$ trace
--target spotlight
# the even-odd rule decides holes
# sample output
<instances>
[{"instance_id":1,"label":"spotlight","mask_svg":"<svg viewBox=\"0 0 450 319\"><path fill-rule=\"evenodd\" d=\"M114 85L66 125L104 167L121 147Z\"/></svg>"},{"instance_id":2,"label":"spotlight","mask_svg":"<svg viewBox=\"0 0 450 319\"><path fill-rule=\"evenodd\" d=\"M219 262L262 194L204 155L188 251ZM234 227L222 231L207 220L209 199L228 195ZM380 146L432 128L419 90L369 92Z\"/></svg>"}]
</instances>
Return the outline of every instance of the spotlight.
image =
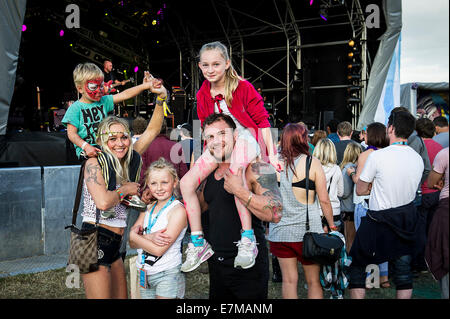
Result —
<instances>
[{"instance_id":1,"label":"spotlight","mask_svg":"<svg viewBox=\"0 0 450 319\"><path fill-rule=\"evenodd\" d=\"M348 66L348 70L349 69L355 68L361 66L361 64L359 63L350 63L352 64L348 64L347 68Z\"/></svg>"},{"instance_id":2,"label":"spotlight","mask_svg":"<svg viewBox=\"0 0 450 319\"><path fill-rule=\"evenodd\" d=\"M64 30L60 30L59 34L61 38L63 35L64 37Z\"/></svg>"},{"instance_id":3,"label":"spotlight","mask_svg":"<svg viewBox=\"0 0 450 319\"><path fill-rule=\"evenodd\" d=\"M361 75L357 74L351 74L349 75L348 75L347 79L348 77L348 81L349 80L361 79Z\"/></svg>"},{"instance_id":4,"label":"spotlight","mask_svg":"<svg viewBox=\"0 0 450 319\"><path fill-rule=\"evenodd\" d=\"M354 47L355 43L355 42L352 38L348 43L348 44L350 47Z\"/></svg>"},{"instance_id":5,"label":"spotlight","mask_svg":"<svg viewBox=\"0 0 450 319\"><path fill-rule=\"evenodd\" d=\"M135 65L134 72L137 73L139 69L137 65L136 67Z\"/></svg>"},{"instance_id":6,"label":"spotlight","mask_svg":"<svg viewBox=\"0 0 450 319\"><path fill-rule=\"evenodd\" d=\"M27 26L25 25L26 24L22 25L22 32L25 32L27 30Z\"/></svg>"}]
</instances>

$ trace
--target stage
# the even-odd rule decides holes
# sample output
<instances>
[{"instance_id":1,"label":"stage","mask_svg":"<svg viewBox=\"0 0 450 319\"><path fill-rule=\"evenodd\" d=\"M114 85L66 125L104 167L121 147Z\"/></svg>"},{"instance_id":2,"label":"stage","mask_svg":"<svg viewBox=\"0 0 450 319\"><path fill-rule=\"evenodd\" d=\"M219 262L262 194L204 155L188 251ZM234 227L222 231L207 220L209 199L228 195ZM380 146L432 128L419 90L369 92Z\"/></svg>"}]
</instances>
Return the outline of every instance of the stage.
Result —
<instances>
[{"instance_id":1,"label":"stage","mask_svg":"<svg viewBox=\"0 0 450 319\"><path fill-rule=\"evenodd\" d=\"M72 143L68 140L66 132L53 132L28 131L24 132L17 132L5 134L4 149L0 155L0 167L20 167L76 165L80 163L75 155L75 151Z\"/></svg>"}]
</instances>

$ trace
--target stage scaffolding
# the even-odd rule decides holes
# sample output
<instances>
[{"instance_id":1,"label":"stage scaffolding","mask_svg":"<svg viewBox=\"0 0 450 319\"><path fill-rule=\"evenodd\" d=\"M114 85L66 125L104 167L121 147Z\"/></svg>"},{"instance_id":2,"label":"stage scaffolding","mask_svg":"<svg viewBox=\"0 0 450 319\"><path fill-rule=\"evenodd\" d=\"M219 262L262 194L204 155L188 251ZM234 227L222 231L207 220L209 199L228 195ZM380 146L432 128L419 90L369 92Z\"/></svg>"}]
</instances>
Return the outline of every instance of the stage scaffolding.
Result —
<instances>
[{"instance_id":1,"label":"stage scaffolding","mask_svg":"<svg viewBox=\"0 0 450 319\"><path fill-rule=\"evenodd\" d=\"M347 25L351 28L354 38L360 39L361 47L361 88L358 93L361 103L352 105L353 118L352 123L355 128L365 94L369 65L367 61L367 30L363 11L359 0L336 1L332 0L321 0L321 4L329 8L342 5L347 13L338 15L340 18L349 17L343 22L309 25L320 18L311 18L299 19L291 6L292 0L278 0L266 1L266 5L272 4L271 9L278 18L278 23L270 22L237 8L230 7L229 1L218 1L212 0L210 1L221 27L222 38L216 39L227 45L234 65L240 75L246 78L246 70L251 67L259 71L257 75L248 80L254 84L265 78L270 78L276 82L278 86L264 87L263 92L284 92L282 96L273 101L275 111L282 101L286 103L286 111L288 115L292 112L290 97L293 91L293 81L298 80L296 70L302 70L302 49L316 47L329 47L339 45L347 45L350 39L344 36L343 40L309 44L302 44L302 30L314 28L330 28L338 26ZM183 18L179 16L179 22L182 26L184 33L177 38L169 25L171 34L179 51L179 86L184 88L189 93L193 101L200 85L197 53L193 46L205 44L190 40L192 36L190 28L183 24ZM245 46L245 40L255 37L278 34L283 36L285 40L285 46L273 46L269 41L261 43L261 48L250 48ZM253 55L269 54L277 60L268 66L264 66L252 59ZM236 21L243 18L250 19L260 24L258 26L240 29ZM351 86L348 82L333 86L316 86L308 88L315 90L335 88L347 88ZM284 68L284 77L271 72L275 68ZM314 111L307 108L303 95L302 111L309 112ZM190 73L189 77L184 75Z\"/></svg>"}]
</instances>

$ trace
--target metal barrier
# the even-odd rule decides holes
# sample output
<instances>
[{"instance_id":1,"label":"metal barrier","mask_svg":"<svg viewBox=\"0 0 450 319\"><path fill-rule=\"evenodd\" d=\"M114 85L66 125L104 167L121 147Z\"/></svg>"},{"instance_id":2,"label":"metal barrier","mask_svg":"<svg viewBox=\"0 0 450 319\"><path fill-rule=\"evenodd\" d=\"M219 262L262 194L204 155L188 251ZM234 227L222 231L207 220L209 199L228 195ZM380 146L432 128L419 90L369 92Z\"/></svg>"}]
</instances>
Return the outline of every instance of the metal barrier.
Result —
<instances>
[{"instance_id":1,"label":"metal barrier","mask_svg":"<svg viewBox=\"0 0 450 319\"><path fill-rule=\"evenodd\" d=\"M0 169L0 261L4 261L37 256L68 255L70 236L69 230L64 230L64 227L71 224L72 212L79 173L80 165L71 166L56 166L12 168ZM137 252L129 248L127 241L128 230L132 227L139 214L136 210L129 210L126 235L124 239L121 251L127 250L127 254L133 254ZM83 209L83 199L82 198L76 225L80 228L82 219L80 214Z\"/></svg>"},{"instance_id":2,"label":"metal barrier","mask_svg":"<svg viewBox=\"0 0 450 319\"><path fill-rule=\"evenodd\" d=\"M0 169L0 248L0 260L6 260L29 257L30 256L43 254L44 247L42 235L42 192L41 167L30 167L28 168L10 168Z\"/></svg>"}]
</instances>

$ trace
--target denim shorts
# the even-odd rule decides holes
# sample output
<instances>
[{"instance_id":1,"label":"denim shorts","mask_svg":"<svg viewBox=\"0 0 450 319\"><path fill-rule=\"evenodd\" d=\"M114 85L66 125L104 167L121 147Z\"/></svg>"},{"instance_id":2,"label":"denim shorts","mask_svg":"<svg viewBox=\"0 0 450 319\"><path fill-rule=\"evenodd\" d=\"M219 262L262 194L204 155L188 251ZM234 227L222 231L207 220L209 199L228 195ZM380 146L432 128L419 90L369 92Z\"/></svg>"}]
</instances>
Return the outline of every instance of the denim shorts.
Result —
<instances>
[{"instance_id":1,"label":"denim shorts","mask_svg":"<svg viewBox=\"0 0 450 319\"><path fill-rule=\"evenodd\" d=\"M122 236L100 226L99 225L98 232L98 263L109 268L115 261L121 257L120 250L122 240ZM88 223L82 223L82 229L91 229L95 228L95 225Z\"/></svg>"},{"instance_id":2,"label":"denim shorts","mask_svg":"<svg viewBox=\"0 0 450 319\"><path fill-rule=\"evenodd\" d=\"M184 297L185 289L185 278L183 273L181 273L181 264L178 266L170 269L151 275L147 275L147 280L148 288L145 289L139 286L140 294L142 299L156 299L156 296L175 299L176 298L180 299Z\"/></svg>"}]
</instances>

